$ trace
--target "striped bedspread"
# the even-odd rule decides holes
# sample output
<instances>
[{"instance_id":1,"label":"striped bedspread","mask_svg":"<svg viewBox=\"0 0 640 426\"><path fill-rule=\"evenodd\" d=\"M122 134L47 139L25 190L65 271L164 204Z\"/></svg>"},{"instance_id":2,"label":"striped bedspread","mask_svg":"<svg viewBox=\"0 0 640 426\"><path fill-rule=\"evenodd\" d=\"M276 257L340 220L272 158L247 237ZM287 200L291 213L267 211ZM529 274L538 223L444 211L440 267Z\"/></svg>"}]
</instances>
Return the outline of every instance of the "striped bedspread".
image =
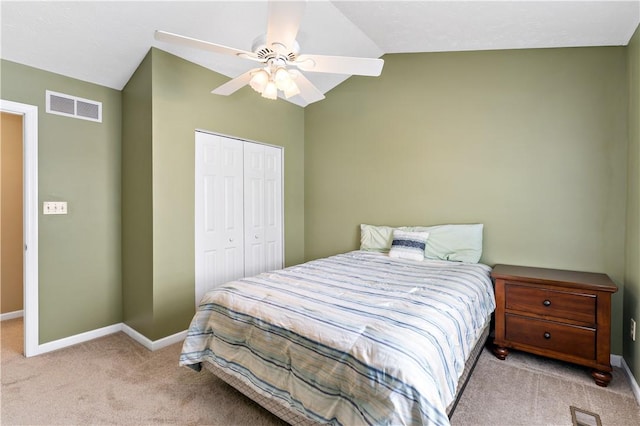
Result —
<instances>
[{"instance_id":1,"label":"striped bedspread","mask_svg":"<svg viewBox=\"0 0 640 426\"><path fill-rule=\"evenodd\" d=\"M495 304L489 266L440 261L417 261L393 259L378 253L355 251L228 283L205 295L191 324L180 358L180 364L198 369L204 360L213 363L234 375L263 395L282 400L294 410L318 422L347 425L372 424L449 425L445 409L454 399L457 384L467 358Z\"/></svg>"}]
</instances>

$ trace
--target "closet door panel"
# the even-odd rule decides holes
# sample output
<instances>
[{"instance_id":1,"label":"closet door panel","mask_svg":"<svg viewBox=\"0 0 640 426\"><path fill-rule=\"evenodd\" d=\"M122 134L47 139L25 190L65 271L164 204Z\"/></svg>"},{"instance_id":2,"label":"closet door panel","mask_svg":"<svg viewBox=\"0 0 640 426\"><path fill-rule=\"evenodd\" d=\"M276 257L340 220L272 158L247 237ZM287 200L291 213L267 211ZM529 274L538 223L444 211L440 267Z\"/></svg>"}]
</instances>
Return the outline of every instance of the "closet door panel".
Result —
<instances>
[{"instance_id":1,"label":"closet door panel","mask_svg":"<svg viewBox=\"0 0 640 426\"><path fill-rule=\"evenodd\" d=\"M243 228L243 163L242 142L234 139L215 136L221 143L221 153L220 157L221 163L219 170L221 174L219 189L221 194L216 199L215 214L219 222L218 245L224 252L222 264L218 268L219 274L216 278L214 286L239 278L244 277Z\"/></svg>"},{"instance_id":2,"label":"closet door panel","mask_svg":"<svg viewBox=\"0 0 640 426\"><path fill-rule=\"evenodd\" d=\"M245 276L250 276L255 275L265 270L264 237L264 219L262 214L264 203L264 196L263 183L261 179L254 177L245 177L245 217L246 221L245 228Z\"/></svg>"},{"instance_id":3,"label":"closet door panel","mask_svg":"<svg viewBox=\"0 0 640 426\"><path fill-rule=\"evenodd\" d=\"M245 275L250 277L266 270L264 239L265 235L264 218L265 195L264 190L264 146L259 144L245 142L244 149L244 198L245 220Z\"/></svg>"},{"instance_id":4,"label":"closet door panel","mask_svg":"<svg viewBox=\"0 0 640 426\"><path fill-rule=\"evenodd\" d=\"M283 248L282 241L283 237L282 186L282 150L274 147L265 146L264 165L265 163L264 180L264 229L265 263L265 270L279 269L283 267Z\"/></svg>"},{"instance_id":5,"label":"closet door panel","mask_svg":"<svg viewBox=\"0 0 640 426\"><path fill-rule=\"evenodd\" d=\"M243 215L243 163L242 142L214 135L196 132L196 209L195 213L196 233L196 304L206 292L225 282L244 276Z\"/></svg>"}]
</instances>

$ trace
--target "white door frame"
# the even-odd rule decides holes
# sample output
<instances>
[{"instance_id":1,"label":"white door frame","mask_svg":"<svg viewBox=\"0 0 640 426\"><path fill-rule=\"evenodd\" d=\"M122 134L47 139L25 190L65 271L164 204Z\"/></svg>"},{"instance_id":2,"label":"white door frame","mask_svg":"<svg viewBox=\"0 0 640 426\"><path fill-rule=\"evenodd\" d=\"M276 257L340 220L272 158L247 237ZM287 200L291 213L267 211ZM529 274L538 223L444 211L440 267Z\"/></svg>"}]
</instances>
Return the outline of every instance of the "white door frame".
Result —
<instances>
[{"instance_id":1,"label":"white door frame","mask_svg":"<svg viewBox=\"0 0 640 426\"><path fill-rule=\"evenodd\" d=\"M24 280L24 299L23 303L24 319L24 356L30 357L41 353L39 342L38 277L38 107L0 99L0 111L23 116L23 165L23 234L25 249L23 260Z\"/></svg>"}]
</instances>

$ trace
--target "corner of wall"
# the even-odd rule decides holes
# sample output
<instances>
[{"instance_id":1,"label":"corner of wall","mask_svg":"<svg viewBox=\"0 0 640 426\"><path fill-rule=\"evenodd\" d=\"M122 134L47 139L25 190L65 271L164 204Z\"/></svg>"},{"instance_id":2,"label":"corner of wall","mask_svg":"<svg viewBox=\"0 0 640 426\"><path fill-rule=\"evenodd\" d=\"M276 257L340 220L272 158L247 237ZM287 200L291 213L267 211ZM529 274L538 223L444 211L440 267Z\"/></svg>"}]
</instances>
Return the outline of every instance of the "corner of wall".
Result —
<instances>
[{"instance_id":1,"label":"corner of wall","mask_svg":"<svg viewBox=\"0 0 640 426\"><path fill-rule=\"evenodd\" d=\"M623 301L623 357L636 381L640 381L640 336L637 331L635 342L630 338L630 320L640 321L640 178L640 25L636 30L627 47L627 70L629 98L628 105L628 160L626 220L625 273L625 281Z\"/></svg>"},{"instance_id":2,"label":"corner of wall","mask_svg":"<svg viewBox=\"0 0 640 426\"><path fill-rule=\"evenodd\" d=\"M122 147L121 152L122 168L121 183L122 261L122 302L123 322L136 331L149 337L153 331L153 246L152 181L152 65L152 55L149 51L124 88L122 98Z\"/></svg>"}]
</instances>

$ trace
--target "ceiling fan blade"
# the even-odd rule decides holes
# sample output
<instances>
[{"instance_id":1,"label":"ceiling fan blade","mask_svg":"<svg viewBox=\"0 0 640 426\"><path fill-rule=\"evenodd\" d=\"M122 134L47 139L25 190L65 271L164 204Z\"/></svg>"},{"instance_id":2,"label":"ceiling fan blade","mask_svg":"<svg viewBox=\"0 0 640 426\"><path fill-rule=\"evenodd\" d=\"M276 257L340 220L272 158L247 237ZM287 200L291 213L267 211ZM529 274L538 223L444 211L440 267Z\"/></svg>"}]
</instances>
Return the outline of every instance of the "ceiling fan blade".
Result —
<instances>
[{"instance_id":1,"label":"ceiling fan blade","mask_svg":"<svg viewBox=\"0 0 640 426\"><path fill-rule=\"evenodd\" d=\"M252 73L256 71L256 69L252 69L241 75L235 78L234 78L213 90L211 93L219 95L227 96L232 94L249 83L252 77Z\"/></svg>"},{"instance_id":2,"label":"ceiling fan blade","mask_svg":"<svg viewBox=\"0 0 640 426\"><path fill-rule=\"evenodd\" d=\"M155 30L155 39L159 41L166 42L174 44L213 52L221 54L226 54L233 55L248 59L258 60L257 55L251 52L233 48L185 36L159 30Z\"/></svg>"},{"instance_id":3,"label":"ceiling fan blade","mask_svg":"<svg viewBox=\"0 0 640 426\"><path fill-rule=\"evenodd\" d=\"M268 8L268 19L266 40L267 46L279 53L286 54L292 50L299 28L300 23L306 6L306 1L269 1Z\"/></svg>"},{"instance_id":4,"label":"ceiling fan blade","mask_svg":"<svg viewBox=\"0 0 640 426\"><path fill-rule=\"evenodd\" d=\"M301 73L297 71L297 75L294 81L300 90L299 96L308 104L319 101L325 98L324 94L319 90Z\"/></svg>"},{"instance_id":5,"label":"ceiling fan blade","mask_svg":"<svg viewBox=\"0 0 640 426\"><path fill-rule=\"evenodd\" d=\"M326 73L371 76L380 76L384 63L384 59L337 56L315 55L304 54L298 56L292 64L304 71Z\"/></svg>"}]
</instances>

